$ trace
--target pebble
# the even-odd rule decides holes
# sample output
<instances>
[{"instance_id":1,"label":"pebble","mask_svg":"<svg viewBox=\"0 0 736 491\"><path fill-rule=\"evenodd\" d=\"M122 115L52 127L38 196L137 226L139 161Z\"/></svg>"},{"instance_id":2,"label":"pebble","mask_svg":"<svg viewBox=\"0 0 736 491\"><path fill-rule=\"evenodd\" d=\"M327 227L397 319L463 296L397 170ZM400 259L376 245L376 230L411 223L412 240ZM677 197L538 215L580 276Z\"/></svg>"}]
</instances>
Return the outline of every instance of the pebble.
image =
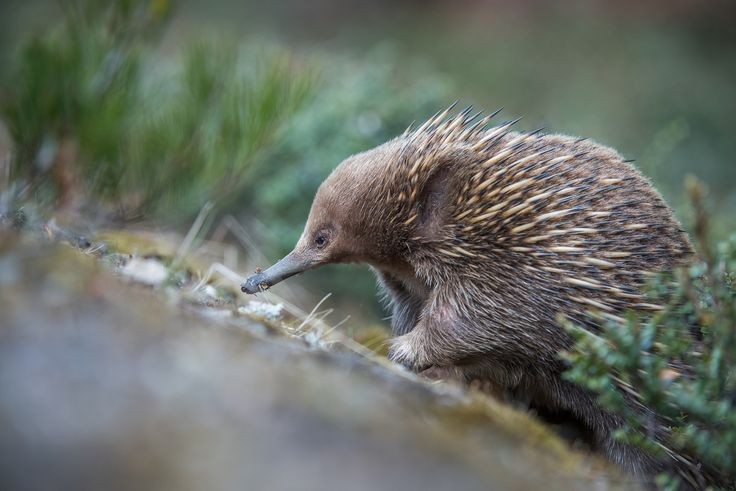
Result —
<instances>
[{"instance_id":1,"label":"pebble","mask_svg":"<svg viewBox=\"0 0 736 491\"><path fill-rule=\"evenodd\" d=\"M253 300L249 302L247 305L239 307L238 313L250 315L273 321L279 320L283 313L283 303L273 304Z\"/></svg>"},{"instance_id":2,"label":"pebble","mask_svg":"<svg viewBox=\"0 0 736 491\"><path fill-rule=\"evenodd\" d=\"M136 258L131 259L120 271L123 275L127 276L133 280L151 286L158 286L166 280L169 274L168 270L162 262L156 259Z\"/></svg>"}]
</instances>

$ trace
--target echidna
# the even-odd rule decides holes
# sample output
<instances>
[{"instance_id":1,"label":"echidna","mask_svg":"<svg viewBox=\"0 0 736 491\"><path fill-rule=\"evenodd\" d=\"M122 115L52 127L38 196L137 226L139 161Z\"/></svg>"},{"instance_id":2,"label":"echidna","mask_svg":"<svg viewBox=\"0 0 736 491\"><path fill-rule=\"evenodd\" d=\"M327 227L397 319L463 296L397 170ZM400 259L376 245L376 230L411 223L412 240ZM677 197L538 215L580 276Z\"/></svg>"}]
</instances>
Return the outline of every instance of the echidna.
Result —
<instances>
[{"instance_id":1,"label":"echidna","mask_svg":"<svg viewBox=\"0 0 736 491\"><path fill-rule=\"evenodd\" d=\"M327 263L354 262L370 264L391 301L393 335L390 358L417 371L431 367L452 368L468 380L485 380L544 410L571 414L591 435L592 444L625 470L645 476L661 466L635 448L613 441L611 433L622 421L599 407L591 394L560 377L565 368L558 353L571 347L571 339L558 323L558 314L596 330L591 310L604 317L620 317L625 309L654 310L641 293L645 273L672 269L686 262L693 252L687 237L657 190L614 150L584 139L512 131L513 122L487 128L492 115L482 119L466 110L449 118L450 107L418 127L372 150L345 159L318 189L305 229L293 251L272 267L245 280L241 290L252 294L295 274Z\"/></svg>"}]
</instances>

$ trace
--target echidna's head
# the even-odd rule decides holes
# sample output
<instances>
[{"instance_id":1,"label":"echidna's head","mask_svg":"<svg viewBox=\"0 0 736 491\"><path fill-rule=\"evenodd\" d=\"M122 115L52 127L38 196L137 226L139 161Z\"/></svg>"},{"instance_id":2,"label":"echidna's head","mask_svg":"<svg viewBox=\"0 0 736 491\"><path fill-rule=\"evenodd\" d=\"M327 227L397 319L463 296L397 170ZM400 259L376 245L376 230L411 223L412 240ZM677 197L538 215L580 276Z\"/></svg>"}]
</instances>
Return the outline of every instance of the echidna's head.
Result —
<instances>
[{"instance_id":1,"label":"echidna's head","mask_svg":"<svg viewBox=\"0 0 736 491\"><path fill-rule=\"evenodd\" d=\"M357 262L379 265L388 258L397 257L394 253L395 235L389 222L381 219L380 200L380 190L385 184L385 173L392 160L397 156L397 143L390 142L372 150L350 157L341 163L320 186L315 196L305 228L294 249L277 263L264 271L251 276L240 286L244 293L257 293L289 277L325 264L334 263Z\"/></svg>"}]
</instances>

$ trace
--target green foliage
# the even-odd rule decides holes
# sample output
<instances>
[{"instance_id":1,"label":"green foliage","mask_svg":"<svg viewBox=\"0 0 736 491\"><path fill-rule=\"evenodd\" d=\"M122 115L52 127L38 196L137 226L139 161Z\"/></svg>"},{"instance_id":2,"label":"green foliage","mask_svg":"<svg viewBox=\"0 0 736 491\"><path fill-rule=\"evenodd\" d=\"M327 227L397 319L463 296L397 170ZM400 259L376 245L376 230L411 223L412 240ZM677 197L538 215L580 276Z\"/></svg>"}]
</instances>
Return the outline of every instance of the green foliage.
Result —
<instances>
[{"instance_id":1,"label":"green foliage","mask_svg":"<svg viewBox=\"0 0 736 491\"><path fill-rule=\"evenodd\" d=\"M285 253L291 248L300 234L316 190L325 177L344 159L352 154L370 149L402 133L414 117L420 119L432 114L452 101L448 84L444 79L419 67L402 67L403 72L413 71L410 80L397 74L401 62L389 48L381 48L373 51L357 62L336 58L321 60L321 87L309 104L293 118L263 165L258 170L247 193L241 203L251 207L259 218L273 231L275 249Z\"/></svg>"},{"instance_id":2,"label":"green foliage","mask_svg":"<svg viewBox=\"0 0 736 491\"><path fill-rule=\"evenodd\" d=\"M274 50L258 56L223 41L200 42L185 47L173 63L163 64L155 54L156 40L162 33L169 10L166 0L132 0L120 2L92 2L68 7L60 26L31 38L19 52L5 90L6 97L0 108L16 148L12 178L25 181L36 194L32 198L65 203L71 194L86 194L83 199L100 198L124 218L134 218L150 212L187 216L207 199L222 199L241 188L244 175L287 118L299 107L312 90L313 76L295 68L289 57Z\"/></svg>"},{"instance_id":3,"label":"green foliage","mask_svg":"<svg viewBox=\"0 0 736 491\"><path fill-rule=\"evenodd\" d=\"M719 478L727 481L736 475L736 332L736 235L714 248L708 237L707 217L702 202L704 191L701 185L693 181L688 186L696 211L695 235L699 252L697 261L687 270L677 272L675 278L660 277L652 282L649 302L661 304L664 309L649 317L630 315L622 322L609 321L598 336L572 324L566 326L576 342L574 350L564 355L571 364L567 377L597 393L603 405L623 416L626 422L616 436L627 442L638 445L657 456L663 456L667 448L685 455L715 471ZM641 407L652 409L667 427L665 434L654 436L656 423L651 413ZM663 475L659 483L664 487L677 487L677 478Z\"/></svg>"}]
</instances>

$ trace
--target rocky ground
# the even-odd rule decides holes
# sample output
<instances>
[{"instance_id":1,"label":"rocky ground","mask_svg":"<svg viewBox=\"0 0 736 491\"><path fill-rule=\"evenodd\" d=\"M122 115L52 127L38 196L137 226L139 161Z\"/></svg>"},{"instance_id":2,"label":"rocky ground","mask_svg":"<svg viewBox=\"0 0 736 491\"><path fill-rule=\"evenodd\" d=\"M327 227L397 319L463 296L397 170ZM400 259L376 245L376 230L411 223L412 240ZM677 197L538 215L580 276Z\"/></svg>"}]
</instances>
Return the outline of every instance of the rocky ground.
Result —
<instances>
[{"instance_id":1,"label":"rocky ground","mask_svg":"<svg viewBox=\"0 0 736 491\"><path fill-rule=\"evenodd\" d=\"M598 460L578 454L532 418L479 394L445 383L431 383L390 365L385 359L320 322L289 315L287 307L252 302L237 292L209 285L206 276L196 277L177 251L142 252L140 236L120 241L121 235L68 238L46 227L45 234L0 230L0 458L0 489L351 489L584 490L630 488L629 484ZM127 240L140 241L134 255L120 244Z\"/></svg>"}]
</instances>

